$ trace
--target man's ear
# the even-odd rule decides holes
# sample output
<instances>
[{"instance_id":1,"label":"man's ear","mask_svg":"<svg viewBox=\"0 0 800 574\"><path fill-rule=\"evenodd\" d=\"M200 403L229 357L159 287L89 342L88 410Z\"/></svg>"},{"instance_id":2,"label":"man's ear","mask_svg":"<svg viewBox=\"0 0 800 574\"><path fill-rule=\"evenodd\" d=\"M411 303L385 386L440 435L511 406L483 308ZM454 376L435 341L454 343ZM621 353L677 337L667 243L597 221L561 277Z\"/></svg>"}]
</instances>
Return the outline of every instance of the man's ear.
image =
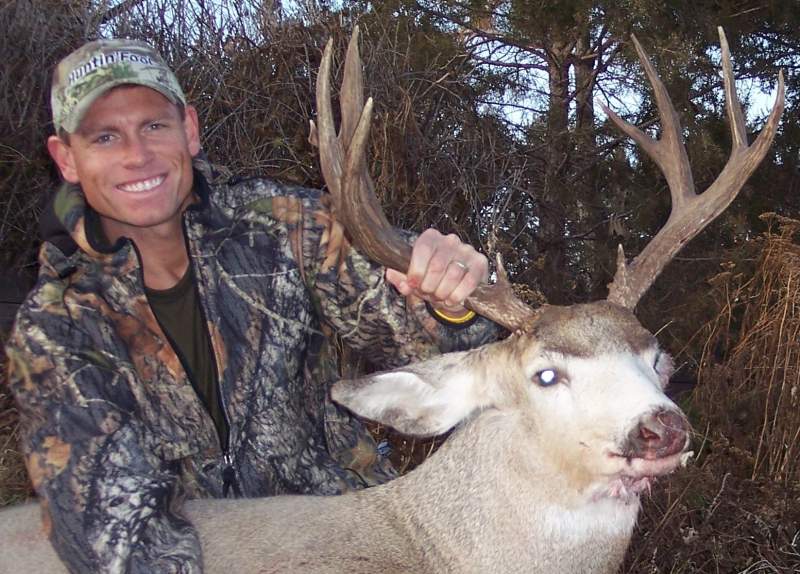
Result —
<instances>
[{"instance_id":1,"label":"man's ear","mask_svg":"<svg viewBox=\"0 0 800 574\"><path fill-rule=\"evenodd\" d=\"M75 184L79 183L79 179L72 149L69 145L56 135L51 135L47 141L47 148L52 158L57 165L63 177L67 182Z\"/></svg>"},{"instance_id":2,"label":"man's ear","mask_svg":"<svg viewBox=\"0 0 800 574\"><path fill-rule=\"evenodd\" d=\"M489 406L490 400L485 390L484 373L477 350L451 353L405 367L352 380L345 380L335 383L331 392L333 400L359 415L388 425L405 434L420 436L430 436L444 433L479 408Z\"/></svg>"},{"instance_id":3,"label":"man's ear","mask_svg":"<svg viewBox=\"0 0 800 574\"><path fill-rule=\"evenodd\" d=\"M184 127L190 153L192 157L196 156L199 152L201 148L200 143L200 129L198 113L195 107L190 105L185 106Z\"/></svg>"}]
</instances>

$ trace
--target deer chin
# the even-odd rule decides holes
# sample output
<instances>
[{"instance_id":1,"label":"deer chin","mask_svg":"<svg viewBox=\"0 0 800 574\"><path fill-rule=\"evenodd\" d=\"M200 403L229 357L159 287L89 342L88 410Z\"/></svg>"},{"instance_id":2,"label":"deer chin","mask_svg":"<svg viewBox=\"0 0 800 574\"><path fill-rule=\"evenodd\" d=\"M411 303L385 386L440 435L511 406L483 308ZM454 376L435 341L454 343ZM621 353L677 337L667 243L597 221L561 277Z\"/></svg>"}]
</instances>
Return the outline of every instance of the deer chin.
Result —
<instances>
[{"instance_id":1,"label":"deer chin","mask_svg":"<svg viewBox=\"0 0 800 574\"><path fill-rule=\"evenodd\" d=\"M601 498L607 498L619 500L625 503L633 502L638 499L641 493L645 491L649 494L651 490L651 486L655 481L655 476L644 476L638 477L623 475L616 478L609 483Z\"/></svg>"}]
</instances>

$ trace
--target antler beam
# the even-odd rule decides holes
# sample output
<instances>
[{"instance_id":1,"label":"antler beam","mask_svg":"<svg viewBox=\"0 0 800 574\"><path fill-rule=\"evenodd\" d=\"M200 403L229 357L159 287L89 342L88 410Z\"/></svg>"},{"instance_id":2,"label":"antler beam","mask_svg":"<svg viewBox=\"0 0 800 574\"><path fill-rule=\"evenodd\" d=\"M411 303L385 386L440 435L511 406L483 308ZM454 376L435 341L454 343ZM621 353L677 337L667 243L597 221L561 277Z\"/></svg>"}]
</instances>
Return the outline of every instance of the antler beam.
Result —
<instances>
[{"instance_id":1,"label":"antler beam","mask_svg":"<svg viewBox=\"0 0 800 574\"><path fill-rule=\"evenodd\" d=\"M325 47L316 87L318 126L311 122L310 141L319 148L323 176L334 202L336 217L348 232L354 245L367 257L387 267L402 271L409 269L412 248L388 222L376 197L365 159L373 105L371 97L363 104L363 82L358 45L359 29L355 27L347 51L340 101L342 115L341 126L338 137L335 132L330 93L330 74L332 58L332 40ZM526 328L536 315L536 311L525 304L515 296L502 265L498 258L498 280L495 285L480 285L465 302L465 306L513 331Z\"/></svg>"},{"instance_id":2,"label":"antler beam","mask_svg":"<svg viewBox=\"0 0 800 574\"><path fill-rule=\"evenodd\" d=\"M765 156L774 138L784 103L784 75L779 72L778 93L767 123L752 146L747 145L743 110L736 94L728 44L723 29L719 27L727 111L731 128L733 148L727 164L712 185L702 194L696 194L687 154L682 140L680 122L666 90L637 39L632 37L638 55L653 88L661 120L662 131L660 140L655 140L601 104L608 117L625 133L635 140L659 167L665 176L670 190L672 205L671 213L666 223L639 255L628 264L620 245L616 274L609 288L608 300L633 309L666 265L681 248L727 208Z\"/></svg>"}]
</instances>

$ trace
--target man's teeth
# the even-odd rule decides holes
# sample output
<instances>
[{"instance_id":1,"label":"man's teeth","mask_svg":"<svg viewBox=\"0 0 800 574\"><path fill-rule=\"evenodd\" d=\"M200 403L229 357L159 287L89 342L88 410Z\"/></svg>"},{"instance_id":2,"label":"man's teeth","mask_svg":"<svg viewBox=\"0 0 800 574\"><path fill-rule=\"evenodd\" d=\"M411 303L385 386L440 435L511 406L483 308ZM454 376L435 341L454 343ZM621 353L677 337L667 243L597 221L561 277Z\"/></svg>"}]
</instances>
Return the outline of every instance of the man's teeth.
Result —
<instances>
[{"instance_id":1,"label":"man's teeth","mask_svg":"<svg viewBox=\"0 0 800 574\"><path fill-rule=\"evenodd\" d=\"M149 179L129 184L119 185L119 189L126 192L143 192L154 188L161 184L164 180L166 176L159 176L154 178Z\"/></svg>"}]
</instances>

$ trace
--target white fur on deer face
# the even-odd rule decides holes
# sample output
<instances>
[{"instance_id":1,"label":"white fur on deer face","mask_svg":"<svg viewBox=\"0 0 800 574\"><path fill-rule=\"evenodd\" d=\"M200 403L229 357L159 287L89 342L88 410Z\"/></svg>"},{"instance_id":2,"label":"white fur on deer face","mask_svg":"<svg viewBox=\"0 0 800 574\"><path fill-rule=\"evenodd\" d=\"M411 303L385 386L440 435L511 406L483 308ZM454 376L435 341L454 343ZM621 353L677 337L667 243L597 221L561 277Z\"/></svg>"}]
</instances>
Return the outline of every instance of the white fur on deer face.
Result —
<instances>
[{"instance_id":1,"label":"white fur on deer face","mask_svg":"<svg viewBox=\"0 0 800 574\"><path fill-rule=\"evenodd\" d=\"M660 350L654 337L641 326L631 312L605 301L586 305L548 309L528 336L532 341L520 346L524 350L521 357L530 417L541 436L558 438L541 444L547 462L556 465L561 474L568 477L577 491L594 500L608 497L628 501L650 486L652 478L670 472L680 463L683 452L688 445L688 423L676 405L663 393L673 369L671 358Z\"/></svg>"},{"instance_id":2,"label":"white fur on deer face","mask_svg":"<svg viewBox=\"0 0 800 574\"><path fill-rule=\"evenodd\" d=\"M332 398L358 414L379 421L407 434L426 435L441 434L479 409L498 409L529 428L530 448L520 449L522 457L528 456L531 469L548 465L552 475L562 477L577 504L609 497L627 502L649 487L651 479L675 469L688 443L688 423L677 407L662 393L672 371L671 359L658 348L655 338L639 324L630 311L608 302L545 308L529 331L516 334L503 341L466 352L452 353L396 370L334 385Z\"/></svg>"}]
</instances>

